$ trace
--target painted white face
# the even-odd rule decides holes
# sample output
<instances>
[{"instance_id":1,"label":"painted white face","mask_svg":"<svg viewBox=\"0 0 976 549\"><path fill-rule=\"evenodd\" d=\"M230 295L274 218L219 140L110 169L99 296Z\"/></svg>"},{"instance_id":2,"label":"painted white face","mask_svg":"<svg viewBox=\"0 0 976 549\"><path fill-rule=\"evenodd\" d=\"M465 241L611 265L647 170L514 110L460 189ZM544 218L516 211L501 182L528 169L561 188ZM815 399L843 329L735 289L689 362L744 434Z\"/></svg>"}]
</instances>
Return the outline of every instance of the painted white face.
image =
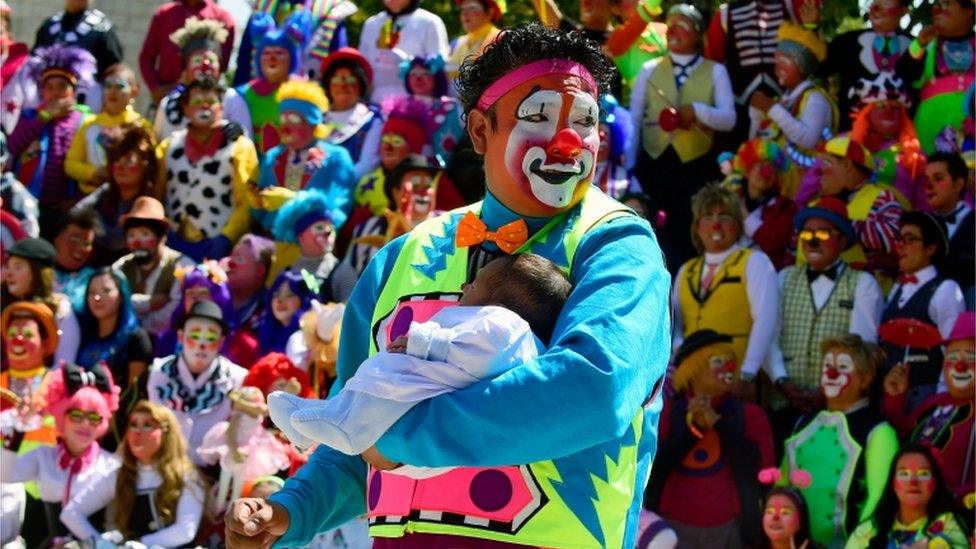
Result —
<instances>
[{"instance_id":1,"label":"painted white face","mask_svg":"<svg viewBox=\"0 0 976 549\"><path fill-rule=\"evenodd\" d=\"M517 122L511 133L506 147L505 158L506 166L516 179L527 178L532 193L537 200L551 207L559 208L569 205L579 182L591 176L600 142L598 127L599 107L591 95L578 91L566 94L553 90L539 90L531 94L520 103L516 111ZM567 127L560 130L559 126L564 107L564 98L573 102L568 106Z\"/></svg>"},{"instance_id":2,"label":"painted white face","mask_svg":"<svg viewBox=\"0 0 976 549\"><path fill-rule=\"evenodd\" d=\"M828 399L838 397L850 383L855 370L855 363L853 358L847 353L840 353L826 352L823 357L821 382L825 395Z\"/></svg>"}]
</instances>

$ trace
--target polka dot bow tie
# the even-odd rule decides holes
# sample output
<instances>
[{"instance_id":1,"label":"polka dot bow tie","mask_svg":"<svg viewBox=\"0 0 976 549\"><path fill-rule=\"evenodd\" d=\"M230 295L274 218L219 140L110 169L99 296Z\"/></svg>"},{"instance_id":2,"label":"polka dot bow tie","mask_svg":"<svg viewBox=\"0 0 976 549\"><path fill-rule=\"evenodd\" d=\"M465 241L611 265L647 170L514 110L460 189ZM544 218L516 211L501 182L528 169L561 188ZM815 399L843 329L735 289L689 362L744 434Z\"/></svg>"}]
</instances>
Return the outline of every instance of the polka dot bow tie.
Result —
<instances>
[{"instance_id":1,"label":"polka dot bow tie","mask_svg":"<svg viewBox=\"0 0 976 549\"><path fill-rule=\"evenodd\" d=\"M528 236L528 229L524 219L519 219L502 226L496 232L488 231L486 225L473 212L467 212L461 221L456 232L455 243L457 247L467 247L480 244L486 241L495 243L505 254L511 254L521 247L525 242Z\"/></svg>"}]
</instances>

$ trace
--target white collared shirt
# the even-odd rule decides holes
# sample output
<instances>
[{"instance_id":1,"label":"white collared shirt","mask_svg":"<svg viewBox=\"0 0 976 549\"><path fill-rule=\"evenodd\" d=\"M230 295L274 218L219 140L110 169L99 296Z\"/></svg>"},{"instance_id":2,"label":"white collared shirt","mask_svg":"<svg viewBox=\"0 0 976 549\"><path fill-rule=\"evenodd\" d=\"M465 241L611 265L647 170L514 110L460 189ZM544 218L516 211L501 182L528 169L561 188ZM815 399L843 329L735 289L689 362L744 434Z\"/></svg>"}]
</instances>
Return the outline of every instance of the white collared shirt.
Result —
<instances>
[{"instance_id":1,"label":"white collared shirt","mask_svg":"<svg viewBox=\"0 0 976 549\"><path fill-rule=\"evenodd\" d=\"M950 239L954 237L961 224L972 211L972 208L964 201L960 201L952 213L955 213L955 219L951 224L943 219L946 225L948 238Z\"/></svg>"},{"instance_id":2,"label":"white collared shirt","mask_svg":"<svg viewBox=\"0 0 976 549\"><path fill-rule=\"evenodd\" d=\"M940 283L928 305L927 312L936 324L943 338L949 337L959 314L966 308L962 292L956 281L947 278ZM919 289L938 275L936 268L931 265L925 268L913 273L919 281L902 285L897 282L891 289L886 300L886 304L890 303L898 295L898 307L904 307ZM897 292L901 289L900 296Z\"/></svg>"},{"instance_id":3,"label":"white collared shirt","mask_svg":"<svg viewBox=\"0 0 976 549\"><path fill-rule=\"evenodd\" d=\"M770 108L767 115L780 129L786 136L789 141L803 148L812 149L822 140L824 129L830 126L832 115L832 110L829 102L818 90L811 93L797 119L791 112L791 107L801 98L804 91L813 85L810 80L806 80L785 95L783 99Z\"/></svg>"},{"instance_id":4,"label":"white collared shirt","mask_svg":"<svg viewBox=\"0 0 976 549\"><path fill-rule=\"evenodd\" d=\"M69 470L59 467L59 446L40 446L19 456L7 449L0 450L0 481L7 483L14 483L36 481L40 494L41 502L62 503L69 474ZM72 477L70 494L75 494L97 481L103 476L118 469L121 463L117 456L100 448L96 456L90 464Z\"/></svg>"}]
</instances>

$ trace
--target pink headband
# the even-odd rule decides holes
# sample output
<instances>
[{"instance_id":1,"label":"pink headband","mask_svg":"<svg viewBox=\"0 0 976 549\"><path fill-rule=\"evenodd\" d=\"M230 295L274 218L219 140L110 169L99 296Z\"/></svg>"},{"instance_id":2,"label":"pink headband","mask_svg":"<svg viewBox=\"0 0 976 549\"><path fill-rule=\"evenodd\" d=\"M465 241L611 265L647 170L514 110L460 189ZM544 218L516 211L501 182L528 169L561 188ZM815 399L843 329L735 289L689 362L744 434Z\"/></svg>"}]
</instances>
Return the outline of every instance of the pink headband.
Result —
<instances>
[{"instance_id":1,"label":"pink headband","mask_svg":"<svg viewBox=\"0 0 976 549\"><path fill-rule=\"evenodd\" d=\"M598 89L595 80L587 69L582 65L574 61L561 59L544 59L525 65L506 74L491 85L484 91L477 104L477 108L484 111L488 109L502 96L509 91L523 83L541 75L552 74L562 74L576 76L584 80L596 94Z\"/></svg>"}]
</instances>

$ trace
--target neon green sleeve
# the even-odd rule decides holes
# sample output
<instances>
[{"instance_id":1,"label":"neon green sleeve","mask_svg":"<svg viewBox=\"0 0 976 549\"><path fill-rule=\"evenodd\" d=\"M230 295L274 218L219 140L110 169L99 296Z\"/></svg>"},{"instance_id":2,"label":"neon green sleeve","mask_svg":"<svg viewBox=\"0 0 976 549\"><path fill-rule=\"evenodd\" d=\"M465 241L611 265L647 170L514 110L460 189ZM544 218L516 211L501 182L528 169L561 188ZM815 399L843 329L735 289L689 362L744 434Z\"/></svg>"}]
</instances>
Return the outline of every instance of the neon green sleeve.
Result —
<instances>
[{"instance_id":1,"label":"neon green sleeve","mask_svg":"<svg viewBox=\"0 0 976 549\"><path fill-rule=\"evenodd\" d=\"M846 542L845 549L867 549L876 532L873 524L871 520L860 523Z\"/></svg>"},{"instance_id":2,"label":"neon green sleeve","mask_svg":"<svg viewBox=\"0 0 976 549\"><path fill-rule=\"evenodd\" d=\"M875 427L868 435L865 452L866 498L861 507L859 517L859 523L872 517L877 504L880 499L886 484L894 457L898 451L899 447L896 431L886 421Z\"/></svg>"}]
</instances>

